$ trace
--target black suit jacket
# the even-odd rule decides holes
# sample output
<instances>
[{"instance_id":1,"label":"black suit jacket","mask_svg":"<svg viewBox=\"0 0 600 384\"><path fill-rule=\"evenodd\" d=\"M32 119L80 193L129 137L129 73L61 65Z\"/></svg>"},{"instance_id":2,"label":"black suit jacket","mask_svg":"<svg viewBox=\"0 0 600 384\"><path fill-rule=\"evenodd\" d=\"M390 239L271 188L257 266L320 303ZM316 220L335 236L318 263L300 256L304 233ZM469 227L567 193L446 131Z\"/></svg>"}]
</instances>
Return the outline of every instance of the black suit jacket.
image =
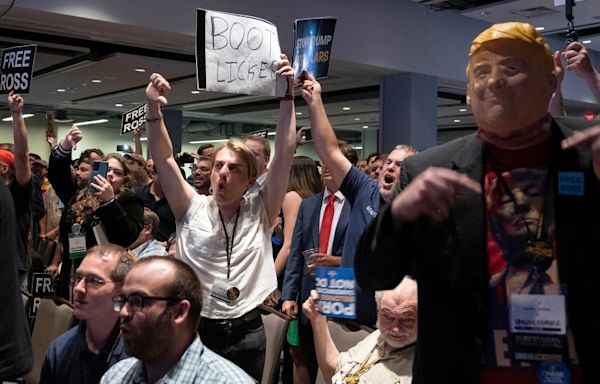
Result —
<instances>
[{"instance_id":1,"label":"black suit jacket","mask_svg":"<svg viewBox=\"0 0 600 384\"><path fill-rule=\"evenodd\" d=\"M456 205L452 215L446 222L437 225L423 218L411 223L402 223L395 231L388 206L366 231L359 246L355 266L359 285L377 289L394 288L414 263L419 287L419 331L414 368L413 383L475 383L486 341L488 280L484 196L476 194L457 194ZM600 235L600 184L593 172L590 152L582 149L565 151L560 148L560 141L585 125L573 119L554 120L552 131L549 169L553 182L557 249L560 281L567 284L568 319L574 338L586 383L600 383L600 372L593 366L600 358L600 321L589 314L590 307L600 301L600 287L597 283L597 273L600 269L597 240ZM425 151L406 160L401 176L401 189L429 166L449 168L466 174L483 185L483 143L473 134ZM558 194L558 172L583 172L585 179L585 196L571 196Z\"/></svg>"},{"instance_id":2,"label":"black suit jacket","mask_svg":"<svg viewBox=\"0 0 600 384\"><path fill-rule=\"evenodd\" d=\"M295 225L292 241L290 254L286 266L282 290L282 300L295 300L298 298L299 304L303 303L309 296L310 290L314 288L314 280L309 274L302 253L306 249L319 247L320 212L323 199L324 191L303 200L300 206ZM348 203L345 199L342 209L335 231L334 240L332 247L332 255L341 257L347 227L350 215L350 208ZM307 320L300 309L301 314L301 318L304 324Z\"/></svg>"}]
</instances>

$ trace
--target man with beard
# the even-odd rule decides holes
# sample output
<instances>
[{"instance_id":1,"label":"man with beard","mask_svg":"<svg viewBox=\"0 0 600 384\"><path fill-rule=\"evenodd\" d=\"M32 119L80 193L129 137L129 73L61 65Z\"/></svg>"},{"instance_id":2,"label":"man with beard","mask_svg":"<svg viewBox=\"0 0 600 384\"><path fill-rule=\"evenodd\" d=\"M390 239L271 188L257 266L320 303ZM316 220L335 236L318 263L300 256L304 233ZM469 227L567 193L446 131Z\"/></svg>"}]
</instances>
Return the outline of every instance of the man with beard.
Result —
<instances>
[{"instance_id":1,"label":"man with beard","mask_svg":"<svg viewBox=\"0 0 600 384\"><path fill-rule=\"evenodd\" d=\"M310 114L314 144L318 154L328 168L336 185L351 205L350 225L347 229L341 261L341 267L353 267L357 244L364 230L377 215L380 206L389 201L398 180L403 161L417 151L408 145L400 145L394 148L388 156L380 175L379 183L362 172L351 163L343 154L340 149L333 129L327 117L321 97L321 85L309 74L302 86L302 96L306 100ZM360 290L357 300L357 320L363 324L370 326L374 325L376 318L375 304L373 300L373 291Z\"/></svg>"},{"instance_id":2,"label":"man with beard","mask_svg":"<svg viewBox=\"0 0 600 384\"><path fill-rule=\"evenodd\" d=\"M135 262L135 257L118 245L104 245L90 248L75 274L73 293L74 316L80 321L78 325L55 339L50 345L42 367L40 384L97 383L108 368L126 356L123 351L123 344L119 332L119 316L113 311L112 298L119 294L126 274Z\"/></svg>"},{"instance_id":3,"label":"man with beard","mask_svg":"<svg viewBox=\"0 0 600 384\"><path fill-rule=\"evenodd\" d=\"M202 304L202 290L201 285L194 271L185 263L176 259L151 256L139 261L126 276L121 294L113 299L114 310L118 312L121 319L121 330L125 345L125 351L133 357L117 364L102 377L101 383L154 383L160 381L191 384L196 383L253 383L254 381L241 369L204 346L197 332Z\"/></svg>"},{"instance_id":4,"label":"man with beard","mask_svg":"<svg viewBox=\"0 0 600 384\"><path fill-rule=\"evenodd\" d=\"M198 159L196 164L193 167L193 183L196 190L199 194L210 195L210 176L213 164L212 157L201 155Z\"/></svg>"},{"instance_id":5,"label":"man with beard","mask_svg":"<svg viewBox=\"0 0 600 384\"><path fill-rule=\"evenodd\" d=\"M500 383L523 384L549 382L600 383L600 373L596 365L600 358L600 331L597 318L591 315L592 298L600 297L598 243L600 208L600 128L582 119L551 118L546 109L556 86L555 64L548 45L531 24L509 22L492 25L477 36L471 44L467 69L467 98L478 126L477 132L425 151L408 159L402 170L400 192L367 231L357 254L355 271L359 284L377 289L394 286L410 268L416 268L416 277L419 282L419 336L414 367L414 383Z\"/></svg>"},{"instance_id":6,"label":"man with beard","mask_svg":"<svg viewBox=\"0 0 600 384\"><path fill-rule=\"evenodd\" d=\"M327 323L327 319L319 313L318 304L319 297L315 290L311 291L311 295L303 305L303 311L310 320L313 328L316 354L319 365L326 383L342 384L347 383L386 383L409 384L412 380L412 366L417 336L417 282L406 276L403 281L393 290L383 291L376 291L375 296L378 308L377 325L378 329L346 352L340 353L332 340Z\"/></svg>"}]
</instances>

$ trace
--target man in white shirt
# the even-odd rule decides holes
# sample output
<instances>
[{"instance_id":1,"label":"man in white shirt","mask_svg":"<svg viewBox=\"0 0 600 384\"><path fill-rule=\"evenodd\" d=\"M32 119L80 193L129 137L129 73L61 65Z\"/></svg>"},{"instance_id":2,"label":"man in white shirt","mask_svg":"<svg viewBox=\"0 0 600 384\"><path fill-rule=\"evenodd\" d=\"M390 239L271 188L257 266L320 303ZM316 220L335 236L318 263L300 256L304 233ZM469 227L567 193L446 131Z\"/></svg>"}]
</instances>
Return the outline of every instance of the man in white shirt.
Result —
<instances>
[{"instance_id":1,"label":"man in white shirt","mask_svg":"<svg viewBox=\"0 0 600 384\"><path fill-rule=\"evenodd\" d=\"M268 170L264 186L255 193L246 193L254 184L258 175L255 155L241 142L232 139L215 152L211 180L213 194L209 196L199 195L182 177L173 156L172 146L159 107L167 103L165 96L170 90L170 84L161 76L153 73L146 91L148 102L147 124L150 150L161 178L171 180L163 189L177 221L177 257L190 265L195 271L203 286L203 299L201 336L204 343L213 350L237 364L257 380L261 379L265 353L265 337L259 306L276 287L276 277L271 248L271 233L285 194L295 145L295 116L293 100L283 99L280 103L280 113L275 142L276 152L272 167ZM283 54L276 75L280 77L292 76L292 68Z\"/></svg>"}]
</instances>

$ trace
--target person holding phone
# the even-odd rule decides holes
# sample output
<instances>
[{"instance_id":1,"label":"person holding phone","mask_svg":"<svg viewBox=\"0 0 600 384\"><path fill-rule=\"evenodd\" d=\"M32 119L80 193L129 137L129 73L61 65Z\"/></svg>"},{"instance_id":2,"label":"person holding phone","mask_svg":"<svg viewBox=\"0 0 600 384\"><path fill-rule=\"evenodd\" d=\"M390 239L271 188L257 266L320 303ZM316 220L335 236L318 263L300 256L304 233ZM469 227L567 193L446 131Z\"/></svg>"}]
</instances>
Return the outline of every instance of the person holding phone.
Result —
<instances>
[{"instance_id":1,"label":"person holding phone","mask_svg":"<svg viewBox=\"0 0 600 384\"><path fill-rule=\"evenodd\" d=\"M130 190L130 170L126 160L121 155L114 153L106 156L106 176L99 174L93 176L93 160L85 158L80 161L75 178L71 177L70 167L72 151L83 138L80 129L75 125L70 128L65 137L52 150L49 164L48 177L58 196L66 205L59 225L60 240L63 245L62 262L58 293L62 297L68 298L70 293L69 280L72 263L77 268L85 251L93 246L105 241L127 247L134 242L143 226L143 202Z\"/></svg>"}]
</instances>

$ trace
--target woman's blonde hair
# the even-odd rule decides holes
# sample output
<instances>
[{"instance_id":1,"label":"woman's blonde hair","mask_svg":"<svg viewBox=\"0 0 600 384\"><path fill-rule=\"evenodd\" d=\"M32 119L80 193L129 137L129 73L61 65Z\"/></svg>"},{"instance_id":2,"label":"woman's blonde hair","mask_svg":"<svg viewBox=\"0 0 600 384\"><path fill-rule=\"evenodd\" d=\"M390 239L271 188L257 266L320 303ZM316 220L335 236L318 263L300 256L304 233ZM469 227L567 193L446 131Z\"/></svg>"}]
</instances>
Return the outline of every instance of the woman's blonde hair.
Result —
<instances>
[{"instance_id":1,"label":"woman's blonde hair","mask_svg":"<svg viewBox=\"0 0 600 384\"><path fill-rule=\"evenodd\" d=\"M234 138L230 138L225 144L217 149L212 159L215 160L217 155L222 149L226 148L231 151L237 154L245 165L246 165L247 169L248 178L251 180L256 180L258 171L258 166L256 158L253 152L249 150L247 146L243 142L239 140Z\"/></svg>"}]
</instances>

